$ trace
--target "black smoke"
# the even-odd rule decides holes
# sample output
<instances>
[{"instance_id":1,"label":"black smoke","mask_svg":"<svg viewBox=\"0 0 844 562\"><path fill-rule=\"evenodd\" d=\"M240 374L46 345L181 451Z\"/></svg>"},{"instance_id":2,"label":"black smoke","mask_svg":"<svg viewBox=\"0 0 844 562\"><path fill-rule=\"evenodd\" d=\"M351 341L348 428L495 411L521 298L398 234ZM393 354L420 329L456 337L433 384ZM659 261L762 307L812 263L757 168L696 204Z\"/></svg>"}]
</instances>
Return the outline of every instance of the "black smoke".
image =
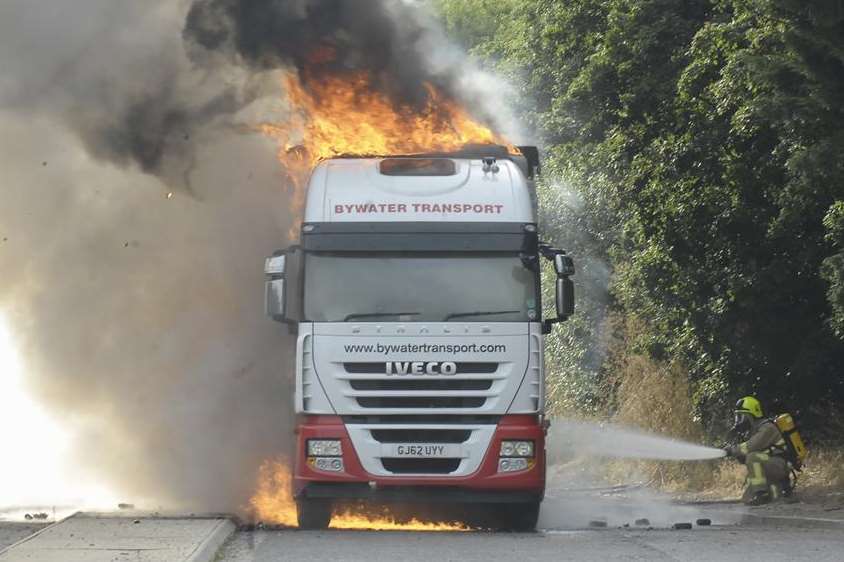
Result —
<instances>
[{"instance_id":1,"label":"black smoke","mask_svg":"<svg viewBox=\"0 0 844 562\"><path fill-rule=\"evenodd\" d=\"M156 0L140 3L116 3L110 0L82 0L71 2L10 0L0 4L0 110L34 118L49 118L55 126L73 133L92 157L120 168L134 168L163 180L168 189L184 187L195 160L199 141L207 130L223 124L252 100L243 81L222 78L223 67L199 69L186 58L180 33L186 12L177 3Z\"/></svg>"},{"instance_id":2,"label":"black smoke","mask_svg":"<svg viewBox=\"0 0 844 562\"><path fill-rule=\"evenodd\" d=\"M293 66L304 79L318 79L323 75L341 76L346 73L367 72L374 88L390 95L397 104L416 104L427 100L426 83L433 83L453 96L455 79L461 67L453 66L435 71L430 63L430 50L425 44L432 31L419 9L403 2L382 0L195 0L187 15L184 36L189 51L197 60L210 52L225 54L238 62L263 70Z\"/></svg>"},{"instance_id":3,"label":"black smoke","mask_svg":"<svg viewBox=\"0 0 844 562\"><path fill-rule=\"evenodd\" d=\"M239 115L265 96L282 99L277 72L293 68L306 84L324 77L366 73L374 89L388 95L397 105L421 107L430 99L426 83L434 84L442 94L481 112L474 117L500 124L507 119L500 105L491 104L504 85L471 67L464 54L450 46L430 14L418 4L400 0L160 0L115 3L111 0L77 0L73 2L9 0L0 4L0 107L20 114L45 115L77 136L91 156L114 166L136 169L161 179L169 190L188 187L199 147L213 130L238 129Z\"/></svg>"}]
</instances>

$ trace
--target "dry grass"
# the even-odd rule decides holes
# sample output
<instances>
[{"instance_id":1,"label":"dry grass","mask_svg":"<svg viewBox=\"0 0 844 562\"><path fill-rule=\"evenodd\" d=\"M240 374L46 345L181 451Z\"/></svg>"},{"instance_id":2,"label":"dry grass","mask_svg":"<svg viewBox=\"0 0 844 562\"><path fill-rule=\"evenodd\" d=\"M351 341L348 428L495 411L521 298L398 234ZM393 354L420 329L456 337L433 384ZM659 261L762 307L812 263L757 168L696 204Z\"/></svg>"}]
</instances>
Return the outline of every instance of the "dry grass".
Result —
<instances>
[{"instance_id":1,"label":"dry grass","mask_svg":"<svg viewBox=\"0 0 844 562\"><path fill-rule=\"evenodd\" d=\"M805 466L798 479L798 490L804 495L809 497L822 496L832 492L844 492L844 451L837 449L822 448L815 450L810 450Z\"/></svg>"},{"instance_id":2,"label":"dry grass","mask_svg":"<svg viewBox=\"0 0 844 562\"><path fill-rule=\"evenodd\" d=\"M641 332L637 319L610 319L608 367L613 374L607 382L608 409L615 412L610 421L649 432L693 443L706 443L706 436L700 423L694 419L691 387L686 369L678 362L659 362L640 354L631 353L633 346L629 335ZM744 466L729 458L711 461L679 462L616 460L604 463L603 479L612 484L644 482L668 492L706 499L733 499L741 496L746 473ZM799 476L797 490L800 497L810 502L831 495L844 497L844 449L832 446L810 446L805 468ZM836 443L844 433L844 417L835 407L824 405L824 415L829 421L829 435L814 436Z\"/></svg>"},{"instance_id":3,"label":"dry grass","mask_svg":"<svg viewBox=\"0 0 844 562\"><path fill-rule=\"evenodd\" d=\"M617 379L614 383L616 411L613 422L694 443L704 443L705 437L702 427L692 417L693 408L687 372L678 364L661 364L643 356L633 355L616 362ZM632 479L643 480L665 491L713 499L736 498L741 496L746 472L745 467L732 459L698 462L614 461L607 464L606 477L611 483L628 482ZM810 448L810 452L798 481L798 493L806 500L819 499L833 492L844 492L844 452L840 448L822 447L815 449Z\"/></svg>"},{"instance_id":4,"label":"dry grass","mask_svg":"<svg viewBox=\"0 0 844 562\"><path fill-rule=\"evenodd\" d=\"M626 426L639 428L649 432L693 443L703 443L705 435L700 425L692 418L693 407L686 371L678 364L658 363L642 355L622 356L618 354L615 363L616 378L612 383L614 390L615 413L613 421ZM620 460L607 464L607 478L613 482L629 481L631 477L648 482L661 489L674 492L700 491L711 486L716 477L721 461L683 462Z\"/></svg>"},{"instance_id":5,"label":"dry grass","mask_svg":"<svg viewBox=\"0 0 844 562\"><path fill-rule=\"evenodd\" d=\"M697 499L709 499L713 500L732 499L739 499L742 495L746 474L746 470L744 466L733 460L722 460L712 467L711 478L706 484L697 488L690 486L684 491L689 492Z\"/></svg>"},{"instance_id":6,"label":"dry grass","mask_svg":"<svg viewBox=\"0 0 844 562\"><path fill-rule=\"evenodd\" d=\"M636 426L663 435L691 442L702 442L703 432L699 425L692 418L693 406L690 396L688 379L684 370L677 364L668 365L657 363L643 356L635 355L626 359L619 372L615 395L616 408L615 421L630 426Z\"/></svg>"}]
</instances>

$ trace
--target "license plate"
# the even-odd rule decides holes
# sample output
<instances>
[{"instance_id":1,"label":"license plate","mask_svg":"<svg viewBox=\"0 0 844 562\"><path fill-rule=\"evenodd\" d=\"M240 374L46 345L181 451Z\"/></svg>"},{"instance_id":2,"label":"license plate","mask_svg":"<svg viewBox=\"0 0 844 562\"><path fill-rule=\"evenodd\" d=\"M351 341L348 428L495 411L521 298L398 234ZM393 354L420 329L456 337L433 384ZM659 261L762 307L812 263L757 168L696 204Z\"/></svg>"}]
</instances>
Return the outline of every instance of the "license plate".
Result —
<instances>
[{"instance_id":1,"label":"license plate","mask_svg":"<svg viewBox=\"0 0 844 562\"><path fill-rule=\"evenodd\" d=\"M461 445L449 444L409 443L406 444L393 444L388 447L385 456L399 458L449 458L462 457Z\"/></svg>"}]
</instances>

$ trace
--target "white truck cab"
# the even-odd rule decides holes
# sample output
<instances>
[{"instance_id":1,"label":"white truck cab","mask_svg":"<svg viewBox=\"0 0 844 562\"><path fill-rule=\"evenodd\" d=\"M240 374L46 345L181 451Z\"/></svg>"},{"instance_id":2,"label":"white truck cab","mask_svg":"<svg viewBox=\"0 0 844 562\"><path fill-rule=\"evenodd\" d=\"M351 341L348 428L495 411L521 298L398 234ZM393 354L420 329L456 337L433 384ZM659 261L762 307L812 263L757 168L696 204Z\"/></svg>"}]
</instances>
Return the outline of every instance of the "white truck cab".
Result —
<instances>
[{"instance_id":1,"label":"white truck cab","mask_svg":"<svg viewBox=\"0 0 844 562\"><path fill-rule=\"evenodd\" d=\"M338 158L323 161L312 171L299 243L267 259L266 307L271 318L288 323L297 337L294 404L298 419L293 483L301 528L327 527L334 503L352 500L413 503L483 504L488 512L500 513L503 527L534 528L545 486L543 334L573 313L572 261L565 253L539 243L532 178L538 169L537 150L525 146L523 156L496 146L480 146L455 153L372 158ZM557 274L557 316L543 321L540 297L540 261L543 257L553 260Z\"/></svg>"}]
</instances>

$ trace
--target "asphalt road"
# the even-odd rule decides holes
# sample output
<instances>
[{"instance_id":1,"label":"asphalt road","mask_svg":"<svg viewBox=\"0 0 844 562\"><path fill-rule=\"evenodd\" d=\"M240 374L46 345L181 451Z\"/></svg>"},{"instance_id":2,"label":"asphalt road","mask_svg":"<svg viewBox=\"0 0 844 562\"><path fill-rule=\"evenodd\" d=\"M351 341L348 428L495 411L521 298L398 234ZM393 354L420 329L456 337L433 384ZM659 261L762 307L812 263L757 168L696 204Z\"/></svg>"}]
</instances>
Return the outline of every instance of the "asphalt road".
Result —
<instances>
[{"instance_id":1,"label":"asphalt road","mask_svg":"<svg viewBox=\"0 0 844 562\"><path fill-rule=\"evenodd\" d=\"M832 529L796 529L769 527L715 527L707 529L699 528L688 531L609 529L600 530L544 531L532 534L478 533L434 533L343 531L308 532L302 531L259 531L238 533L226 546L218 559L222 562L317 561L419 561L432 562L449 561L470 562L546 560L609 561L687 561L810 560L814 562L844 560L844 531Z\"/></svg>"},{"instance_id":2,"label":"asphalt road","mask_svg":"<svg viewBox=\"0 0 844 562\"><path fill-rule=\"evenodd\" d=\"M582 491L556 492L544 501L539 532L521 534L481 532L418 532L255 530L238 532L225 546L218 558L218 562L321 561L451 561L470 562L547 560L610 561L718 561L779 560L844 561L844 524L812 521L807 518L789 519L793 511L789 506L780 506L771 511L764 508L750 509L735 504L679 505L645 490L624 490L622 494ZM712 527L695 526L690 530L672 530L673 523L696 521L703 518L711 519ZM650 527L636 527L635 520L647 518ZM590 528L591 521L604 521L607 528Z\"/></svg>"},{"instance_id":3,"label":"asphalt road","mask_svg":"<svg viewBox=\"0 0 844 562\"><path fill-rule=\"evenodd\" d=\"M626 492L622 493L569 492L550 497L544 504L540 530L536 533L359 531L238 530L214 559L213 550L209 553L216 562L337 561L416 561L435 562L452 560L463 562L503 560L517 562L530 560L627 561L721 561L776 560L844 561L844 504L828 506L804 503L749 509L736 504L679 505L649 492ZM91 522L91 516L64 521L64 544L78 542L93 548L64 550L55 540L44 546L56 555L50 560L160 560L164 544L184 535L178 530L193 523L195 518L166 518L155 525L122 513L109 516L133 533L129 540L118 541L112 530L104 534L72 529L67 524ZM42 527L38 525L0 521L0 550ZM671 530L672 521L694 523L690 530ZM712 519L712 526L694 525L699 518ZM634 519L649 519L645 525L637 527ZM598 520L607 527L589 527Z\"/></svg>"},{"instance_id":4,"label":"asphalt road","mask_svg":"<svg viewBox=\"0 0 844 562\"><path fill-rule=\"evenodd\" d=\"M47 524L38 524L15 522L8 522L0 520L0 551L44 528Z\"/></svg>"}]
</instances>

